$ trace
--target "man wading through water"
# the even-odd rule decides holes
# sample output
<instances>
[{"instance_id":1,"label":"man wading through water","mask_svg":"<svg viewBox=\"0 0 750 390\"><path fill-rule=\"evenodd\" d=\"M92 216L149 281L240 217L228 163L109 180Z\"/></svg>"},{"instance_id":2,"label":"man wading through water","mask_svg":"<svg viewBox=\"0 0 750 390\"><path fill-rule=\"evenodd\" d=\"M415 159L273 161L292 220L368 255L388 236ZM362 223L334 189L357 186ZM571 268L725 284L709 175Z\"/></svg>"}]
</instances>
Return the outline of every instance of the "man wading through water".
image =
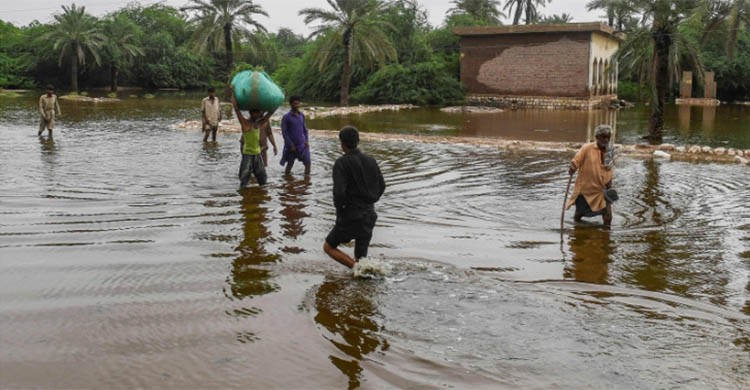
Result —
<instances>
[{"instance_id":1,"label":"man wading through water","mask_svg":"<svg viewBox=\"0 0 750 390\"><path fill-rule=\"evenodd\" d=\"M338 133L342 149L345 154L337 159L333 168L333 198L336 211L336 224L326 238L323 249L332 259L352 269L360 258L366 257L377 215L374 209L374 204L380 199L385 189L385 181L376 160L357 149L359 141L358 129L351 126L346 126ZM354 260L336 247L341 244L349 242L355 240Z\"/></svg>"},{"instance_id":2,"label":"man wading through water","mask_svg":"<svg viewBox=\"0 0 750 390\"><path fill-rule=\"evenodd\" d=\"M578 152L572 161L569 170L571 176L578 171L573 194L565 208L570 208L574 203L576 207L574 219L577 223L584 217L602 216L604 225L609 226L612 220L612 203L618 199L617 193L611 188L613 175L614 161L614 146L611 142L611 126L601 125L596 128L595 134L596 142L585 144Z\"/></svg>"},{"instance_id":3,"label":"man wading through water","mask_svg":"<svg viewBox=\"0 0 750 390\"><path fill-rule=\"evenodd\" d=\"M301 98L297 96L292 96L289 100L291 110L283 116L281 123L281 129L284 140L284 145L280 162L282 166L286 165L285 174L289 176L296 159L302 161L305 167L304 174L309 177L310 173L311 159L310 155L308 130L306 127L304 114L299 109L301 105Z\"/></svg>"},{"instance_id":4,"label":"man wading through water","mask_svg":"<svg viewBox=\"0 0 750 390\"><path fill-rule=\"evenodd\" d=\"M59 117L61 117L60 108L57 97L54 93L54 88L51 84L46 86L46 93L40 97L39 101L40 121L38 136L42 136L44 130L47 129L51 138L54 126L55 114Z\"/></svg>"},{"instance_id":5,"label":"man wading through water","mask_svg":"<svg viewBox=\"0 0 750 390\"><path fill-rule=\"evenodd\" d=\"M219 123L222 119L221 114L221 110L219 100L215 95L215 88L209 87L207 91L208 93L208 97L204 98L201 103L202 121L202 127L205 134L202 142L208 142L209 132L212 137L212 141L215 142Z\"/></svg>"},{"instance_id":6,"label":"man wading through water","mask_svg":"<svg viewBox=\"0 0 750 390\"><path fill-rule=\"evenodd\" d=\"M256 109L250 110L250 118L248 119L243 116L240 110L234 94L234 86L230 86L230 92L232 96L232 104L240 125L242 133L240 140L242 157L239 173L239 177L241 184L241 188L247 187L251 176L255 176L259 186L266 185L267 179L265 165L261 156L261 149L260 144L261 130L268 122L274 112L268 112L264 117L261 111Z\"/></svg>"}]
</instances>

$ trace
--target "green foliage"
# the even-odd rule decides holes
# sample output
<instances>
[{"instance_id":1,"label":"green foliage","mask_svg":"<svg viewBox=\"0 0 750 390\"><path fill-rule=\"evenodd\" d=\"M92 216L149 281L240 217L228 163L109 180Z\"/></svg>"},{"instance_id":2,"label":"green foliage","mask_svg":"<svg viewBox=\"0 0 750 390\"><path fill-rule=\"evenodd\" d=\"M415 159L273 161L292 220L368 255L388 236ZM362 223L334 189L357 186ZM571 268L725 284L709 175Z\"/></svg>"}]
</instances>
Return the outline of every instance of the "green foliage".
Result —
<instances>
[{"instance_id":1,"label":"green foliage","mask_svg":"<svg viewBox=\"0 0 750 390\"><path fill-rule=\"evenodd\" d=\"M265 67L261 65L254 65L240 62L235 64L233 69L230 74L230 80L235 75L240 72L248 70L251 71L265 72Z\"/></svg>"},{"instance_id":2,"label":"green foliage","mask_svg":"<svg viewBox=\"0 0 750 390\"><path fill-rule=\"evenodd\" d=\"M470 0L452 1L453 8L439 27L431 26L421 2L412 0L330 0L336 7L307 10L308 22L316 25L310 39L285 28L269 34L258 33L263 28L244 21L246 15L214 13L214 17L230 17L243 33L233 33L232 46L236 63L231 73L246 69L265 70L289 93L305 96L307 100L334 101L340 99L344 64L347 58L345 39L350 31L350 86L357 102L447 104L463 97L459 81L459 39L451 30L458 26L484 26L499 22L492 18L503 5L513 19L520 8L519 22L527 22L529 9L532 22L566 21L567 15L541 17L538 12L547 1L529 0ZM695 64L703 63L706 70L715 71L719 98L723 100L750 100L750 33L748 29L749 0L714 1L704 0L669 1L663 0L591 0L586 6L599 10L617 28L626 30L627 39L621 50L619 96L629 100L638 100L639 89L649 99L653 99L653 28L675 37L670 50L670 93L676 93L680 68L700 74ZM198 13L187 13L161 3L148 6L133 2L100 19L88 15L84 18L91 31L105 36L100 42L94 38L78 65L82 88L108 86L114 73L122 85L150 88L203 88L209 85L223 87L230 73L225 66L225 45L220 22L202 26ZM0 21L0 88L27 88L51 83L62 90L71 83L70 55L79 51L65 49L59 24L41 24L36 22L22 28ZM216 5L225 1L249 6L251 2L238 0L185 1L189 6ZM378 4L370 14L346 12L353 5L361 6ZM94 52L100 56L101 64L97 65ZM263 15L251 12L249 16Z\"/></svg>"},{"instance_id":3,"label":"green foliage","mask_svg":"<svg viewBox=\"0 0 750 390\"><path fill-rule=\"evenodd\" d=\"M390 103L407 103L419 105L443 105L456 104L464 100L463 88L460 83L448 73L444 64L437 59L408 66L393 64L383 67L371 76L366 82L356 89L353 95L353 99L360 102L381 104Z\"/></svg>"},{"instance_id":4,"label":"green foliage","mask_svg":"<svg viewBox=\"0 0 750 390\"><path fill-rule=\"evenodd\" d=\"M428 60L431 55L431 49L427 38L430 30L430 26L427 17L427 11L418 3L411 0L396 0L380 16L392 27L385 31L396 50L398 62L404 64L412 64Z\"/></svg>"},{"instance_id":5,"label":"green foliage","mask_svg":"<svg viewBox=\"0 0 750 390\"><path fill-rule=\"evenodd\" d=\"M449 16L455 16L464 15L469 16L473 19L487 25L496 25L501 24L500 19L505 16L499 9L501 5L501 1L497 0L452 0L451 3L455 6L448 10Z\"/></svg>"},{"instance_id":6,"label":"green foliage","mask_svg":"<svg viewBox=\"0 0 750 390\"><path fill-rule=\"evenodd\" d=\"M156 4L144 7L136 2L132 2L123 9L117 12L125 15L145 32L149 34L162 33L169 35L176 46L181 46L185 44L189 44L193 32L192 27L188 24L180 11L176 8L160 4Z\"/></svg>"},{"instance_id":7,"label":"green foliage","mask_svg":"<svg viewBox=\"0 0 750 390\"><path fill-rule=\"evenodd\" d=\"M9 23L0 21L0 88L26 88L33 87L33 81L24 75L28 67L28 63L24 57L17 55L22 51L24 38L22 30Z\"/></svg>"},{"instance_id":8,"label":"green foliage","mask_svg":"<svg viewBox=\"0 0 750 390\"><path fill-rule=\"evenodd\" d=\"M726 49L728 32L720 30L714 32L706 39L700 55L706 70L715 72L715 79L717 83L717 93L719 99L729 101L741 100L750 101L750 31L743 29L737 35L736 50L733 58L729 59Z\"/></svg>"},{"instance_id":9,"label":"green foliage","mask_svg":"<svg viewBox=\"0 0 750 390\"><path fill-rule=\"evenodd\" d=\"M254 15L261 15L268 16L261 6L250 0L190 0L190 4L181 10L194 13L190 21L196 28L193 36L194 46L200 53L225 51L225 68L228 73L231 69L234 61L234 52L242 49L241 43L243 39L250 42L244 48L252 50L258 45L258 33L266 32L265 27L254 19Z\"/></svg>"},{"instance_id":10,"label":"green foliage","mask_svg":"<svg viewBox=\"0 0 750 390\"><path fill-rule=\"evenodd\" d=\"M304 55L305 49L307 42L303 36L293 33L290 29L282 28L276 33L258 35L254 41L243 44L239 54L239 61L263 67L267 72L272 73L280 66L282 62Z\"/></svg>"},{"instance_id":11,"label":"green foliage","mask_svg":"<svg viewBox=\"0 0 750 390\"><path fill-rule=\"evenodd\" d=\"M560 14L546 15L544 16L540 15L540 18L537 23L542 24L562 24L571 23L573 20L573 16L566 13Z\"/></svg>"},{"instance_id":12,"label":"green foliage","mask_svg":"<svg viewBox=\"0 0 750 390\"><path fill-rule=\"evenodd\" d=\"M512 15L513 21L513 25L518 25L523 17L525 25L532 24L537 22L540 18L540 8L542 8L552 0L507 0L504 9L508 11L509 16Z\"/></svg>"},{"instance_id":13,"label":"green foliage","mask_svg":"<svg viewBox=\"0 0 750 390\"><path fill-rule=\"evenodd\" d=\"M340 97L341 67L330 66L319 69L316 63L316 55L323 43L319 40L309 45L304 55L287 61L281 64L271 77L290 95L304 96L307 101L337 101ZM355 71L353 75L353 85L357 85L363 72ZM339 50L337 54L343 57L343 50Z\"/></svg>"},{"instance_id":14,"label":"green foliage","mask_svg":"<svg viewBox=\"0 0 750 390\"><path fill-rule=\"evenodd\" d=\"M639 102L643 100L643 97L640 95L642 91L637 82L623 80L618 81L617 93L619 98L631 102Z\"/></svg>"},{"instance_id":15,"label":"green foliage","mask_svg":"<svg viewBox=\"0 0 750 390\"><path fill-rule=\"evenodd\" d=\"M86 64L87 57L92 57L96 64L100 64L100 50L106 38L100 31L98 20L86 12L84 7L78 7L74 3L70 7L62 5L63 13L54 15L55 23L52 31L42 38L53 41L53 50L59 54L58 64L62 65L64 61L69 61L71 80L70 88L74 91L78 91L78 66Z\"/></svg>"},{"instance_id":16,"label":"green foliage","mask_svg":"<svg viewBox=\"0 0 750 390\"><path fill-rule=\"evenodd\" d=\"M328 0L331 10L318 8L308 8L300 10L299 14L304 16L304 20L307 25L316 22L320 24L314 28L312 36L318 36L323 45L315 55L315 62L321 71L325 68L334 64L341 64L341 80L340 105L348 106L348 97L353 75L353 66L357 65L367 69L372 69L398 57L393 43L385 32L395 27L381 15L390 8L390 4L382 0L364 0L360 1L340 0ZM342 49L342 55L338 56Z\"/></svg>"}]
</instances>

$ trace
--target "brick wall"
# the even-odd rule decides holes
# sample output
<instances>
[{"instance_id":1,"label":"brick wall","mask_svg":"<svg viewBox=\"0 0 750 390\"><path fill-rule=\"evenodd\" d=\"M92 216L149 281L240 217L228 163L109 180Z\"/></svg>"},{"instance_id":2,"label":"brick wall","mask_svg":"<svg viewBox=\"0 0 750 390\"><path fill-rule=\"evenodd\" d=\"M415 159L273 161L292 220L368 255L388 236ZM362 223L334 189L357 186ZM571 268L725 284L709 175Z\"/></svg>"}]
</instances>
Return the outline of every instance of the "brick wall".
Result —
<instances>
[{"instance_id":1,"label":"brick wall","mask_svg":"<svg viewBox=\"0 0 750 390\"><path fill-rule=\"evenodd\" d=\"M533 96L578 97L589 97L588 80L589 57L591 32L580 33L534 34L519 34L476 36L466 36L461 38L461 80L466 87L469 94L487 94Z\"/></svg>"}]
</instances>

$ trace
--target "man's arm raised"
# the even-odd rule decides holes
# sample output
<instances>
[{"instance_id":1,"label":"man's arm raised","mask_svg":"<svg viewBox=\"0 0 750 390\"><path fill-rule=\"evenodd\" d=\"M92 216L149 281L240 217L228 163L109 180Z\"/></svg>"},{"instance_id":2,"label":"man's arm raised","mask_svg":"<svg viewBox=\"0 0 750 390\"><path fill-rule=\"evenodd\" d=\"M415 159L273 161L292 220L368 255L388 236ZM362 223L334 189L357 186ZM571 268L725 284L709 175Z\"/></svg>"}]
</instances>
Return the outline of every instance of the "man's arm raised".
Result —
<instances>
[{"instance_id":1,"label":"man's arm raised","mask_svg":"<svg viewBox=\"0 0 750 390\"><path fill-rule=\"evenodd\" d=\"M234 86L230 84L230 91L232 103L233 108L240 124L242 133L246 132L246 129L250 128L248 120L243 116L239 108L235 95L234 90Z\"/></svg>"}]
</instances>

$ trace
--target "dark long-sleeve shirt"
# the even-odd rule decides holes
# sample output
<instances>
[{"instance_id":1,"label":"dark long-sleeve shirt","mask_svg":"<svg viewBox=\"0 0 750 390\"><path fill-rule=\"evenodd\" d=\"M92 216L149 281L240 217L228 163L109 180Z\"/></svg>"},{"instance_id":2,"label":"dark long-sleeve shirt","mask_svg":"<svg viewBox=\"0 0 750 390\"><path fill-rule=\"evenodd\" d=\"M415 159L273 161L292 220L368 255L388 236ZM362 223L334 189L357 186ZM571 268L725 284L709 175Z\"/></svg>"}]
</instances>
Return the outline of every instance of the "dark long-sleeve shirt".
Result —
<instances>
[{"instance_id":1,"label":"dark long-sleeve shirt","mask_svg":"<svg viewBox=\"0 0 750 390\"><path fill-rule=\"evenodd\" d=\"M385 180L375 159L355 149L338 158L333 166L333 197L338 219L349 210L356 211L373 209L373 204L377 202L385 191Z\"/></svg>"}]
</instances>

